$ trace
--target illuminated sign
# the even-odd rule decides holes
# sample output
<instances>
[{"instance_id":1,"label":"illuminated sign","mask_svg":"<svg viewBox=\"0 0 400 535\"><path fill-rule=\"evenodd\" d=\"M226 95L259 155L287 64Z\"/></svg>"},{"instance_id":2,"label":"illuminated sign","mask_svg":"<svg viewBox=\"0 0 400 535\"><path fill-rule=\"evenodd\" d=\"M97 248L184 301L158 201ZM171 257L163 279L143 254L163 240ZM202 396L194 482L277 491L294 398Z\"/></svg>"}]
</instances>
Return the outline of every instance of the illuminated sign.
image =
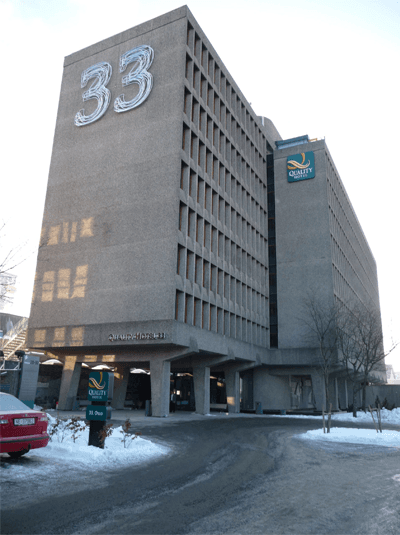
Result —
<instances>
[{"instance_id":1,"label":"illuminated sign","mask_svg":"<svg viewBox=\"0 0 400 535\"><path fill-rule=\"evenodd\" d=\"M310 179L315 177L315 172L314 153L312 152L299 153L301 154L292 155L287 158L287 164L288 182L297 182L303 180Z\"/></svg>"},{"instance_id":2,"label":"illuminated sign","mask_svg":"<svg viewBox=\"0 0 400 535\"><path fill-rule=\"evenodd\" d=\"M120 56L120 73L124 72L129 64L134 64L127 75L122 77L122 85L125 86L135 84L139 86L137 95L132 99L128 101L125 100L124 94L119 95L114 102L114 111L118 113L129 111L137 107L145 101L150 94L153 84L153 77L147 70L152 64L154 57L154 51L149 45L142 45L126 52ZM91 99L97 99L97 107L94 112L86 116L83 108L75 115L74 124L79 127L91 124L99 119L104 115L108 108L111 100L111 91L106 87L110 80L112 75L112 68L109 62L99 62L82 72L81 79L81 88L87 87L89 80L95 79L87 90L83 93L82 98L84 102Z\"/></svg>"},{"instance_id":3,"label":"illuminated sign","mask_svg":"<svg viewBox=\"0 0 400 535\"><path fill-rule=\"evenodd\" d=\"M89 376L88 395L88 399L92 401L101 401L106 402L108 398L109 382L109 374L106 372L91 372Z\"/></svg>"}]
</instances>

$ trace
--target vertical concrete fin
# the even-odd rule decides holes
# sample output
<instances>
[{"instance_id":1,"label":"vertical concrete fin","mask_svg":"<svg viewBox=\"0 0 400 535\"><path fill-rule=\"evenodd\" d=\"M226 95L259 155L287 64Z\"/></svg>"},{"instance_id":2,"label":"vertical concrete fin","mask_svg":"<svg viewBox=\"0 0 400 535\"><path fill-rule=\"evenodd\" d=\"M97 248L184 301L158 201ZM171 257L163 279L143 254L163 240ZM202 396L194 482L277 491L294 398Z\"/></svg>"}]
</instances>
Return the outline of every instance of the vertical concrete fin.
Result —
<instances>
[{"instance_id":1,"label":"vertical concrete fin","mask_svg":"<svg viewBox=\"0 0 400 535\"><path fill-rule=\"evenodd\" d=\"M74 401L77 395L81 371L82 363L80 362L76 362L76 356L66 356L61 381L59 400L59 410L72 410Z\"/></svg>"},{"instance_id":2,"label":"vertical concrete fin","mask_svg":"<svg viewBox=\"0 0 400 535\"><path fill-rule=\"evenodd\" d=\"M123 409L124 405L129 378L130 368L130 364L121 363L117 363L114 372L114 386L113 399L111 404L114 409Z\"/></svg>"},{"instance_id":3,"label":"vertical concrete fin","mask_svg":"<svg viewBox=\"0 0 400 535\"><path fill-rule=\"evenodd\" d=\"M240 379L239 372L234 370L229 370L225 372L226 393L227 397L228 411L230 413L240 413Z\"/></svg>"},{"instance_id":4,"label":"vertical concrete fin","mask_svg":"<svg viewBox=\"0 0 400 535\"><path fill-rule=\"evenodd\" d=\"M208 414L210 411L210 368L206 366L198 366L193 368L193 377L195 393L195 399L196 413L201 414Z\"/></svg>"},{"instance_id":5,"label":"vertical concrete fin","mask_svg":"<svg viewBox=\"0 0 400 535\"><path fill-rule=\"evenodd\" d=\"M159 417L167 417L169 414L170 388L170 362L166 360L156 359L150 361L150 374L152 398L152 416Z\"/></svg>"}]
</instances>

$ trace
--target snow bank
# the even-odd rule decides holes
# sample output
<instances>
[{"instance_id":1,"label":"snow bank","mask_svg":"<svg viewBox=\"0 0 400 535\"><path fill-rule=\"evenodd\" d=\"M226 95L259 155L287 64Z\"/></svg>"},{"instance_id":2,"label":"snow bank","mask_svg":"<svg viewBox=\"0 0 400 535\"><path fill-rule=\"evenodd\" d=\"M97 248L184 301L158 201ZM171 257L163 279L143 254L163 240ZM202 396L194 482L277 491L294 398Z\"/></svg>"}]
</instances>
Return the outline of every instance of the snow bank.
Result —
<instances>
[{"instance_id":1,"label":"snow bank","mask_svg":"<svg viewBox=\"0 0 400 535\"><path fill-rule=\"evenodd\" d=\"M343 412L337 413L333 413L331 417L332 421L344 421L356 423L361 422L373 423L370 412L365 413L362 411L357 411L357 418L354 418L352 413ZM398 424L400 427L400 408L396 408L391 411L384 409L381 410L381 419L383 425L385 423L393 425ZM280 418L285 417L296 418L319 419L322 421L322 416L305 415L295 414L288 414L284 416L278 415L269 415L269 417L278 417ZM377 413L373 412L376 423L377 421ZM324 418L327 418L326 413Z\"/></svg>"},{"instance_id":2,"label":"snow bank","mask_svg":"<svg viewBox=\"0 0 400 535\"><path fill-rule=\"evenodd\" d=\"M68 480L80 473L84 476L91 467L101 468L102 472L108 471L157 459L166 455L171 451L169 447L154 443L139 436L132 440L132 435L128 435L124 448L122 427L114 428L110 437L106 438L104 449L88 445L89 432L88 428L81 432L74 444L71 431L65 428L71 420L60 422L58 430L46 447L32 450L16 461L11 461L2 465L8 471L2 474L3 480L9 479L13 481L17 478L30 479L42 478L46 481ZM51 431L57 420L48 413L49 423L48 429ZM84 425L84 419L79 422Z\"/></svg>"},{"instance_id":3,"label":"snow bank","mask_svg":"<svg viewBox=\"0 0 400 535\"><path fill-rule=\"evenodd\" d=\"M371 414L368 410L366 414L362 411L357 411L357 418L353 418L352 413L337 413L332 416L332 419L338 421L349 421L354 422L358 421L367 422L372 422ZM400 408L393 409L392 411L383 408L381 411L381 419L382 423L386 423L395 425L398 424L400 425ZM375 422L377 422L377 412L373 411Z\"/></svg>"},{"instance_id":4,"label":"snow bank","mask_svg":"<svg viewBox=\"0 0 400 535\"><path fill-rule=\"evenodd\" d=\"M159 445L152 442L139 436L133 439L133 435L128 435L124 448L122 426L117 428L113 428L111 436L106 438L104 449L99 448L92 446L88 446L89 432L88 428L81 432L74 443L71 431L65 428L71 420L69 420L60 424L60 429L52 438L47 447L36 450L33 453L43 458L54 458L61 459L65 462L73 462L75 467L85 467L98 465L100 463L111 468L132 464L137 464L167 454L170 450L165 446ZM48 414L49 422L49 431L50 433L57 419ZM83 420L79 421L83 424Z\"/></svg>"},{"instance_id":5,"label":"snow bank","mask_svg":"<svg viewBox=\"0 0 400 535\"><path fill-rule=\"evenodd\" d=\"M297 436L300 438L312 440L322 440L332 442L375 445L379 446L394 447L400 449L400 432L393 430L385 430L381 433L377 433L375 429L353 429L332 427L329 433L323 433L322 429L308 431L305 433Z\"/></svg>"}]
</instances>

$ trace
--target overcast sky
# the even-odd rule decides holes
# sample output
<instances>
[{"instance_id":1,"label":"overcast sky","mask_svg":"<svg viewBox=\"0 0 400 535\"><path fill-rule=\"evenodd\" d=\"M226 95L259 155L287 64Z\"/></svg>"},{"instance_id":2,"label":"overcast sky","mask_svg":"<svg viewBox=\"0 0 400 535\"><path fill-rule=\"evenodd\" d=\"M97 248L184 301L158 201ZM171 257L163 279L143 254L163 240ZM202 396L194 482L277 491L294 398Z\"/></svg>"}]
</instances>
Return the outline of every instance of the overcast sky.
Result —
<instances>
[{"instance_id":1,"label":"overcast sky","mask_svg":"<svg viewBox=\"0 0 400 535\"><path fill-rule=\"evenodd\" d=\"M386 348L390 347L392 338L400 340L399 232L400 228L399 203L400 184L399 145L400 106L399 99L400 27L400 3L396 0L258 0L192 0L188 6L256 113L271 119L284 139L306 134L325 139L377 262ZM12 245L27 243L21 255L29 258L14 271L18 276L14 305L6 311L21 315L29 315L31 296L62 73L64 56L183 5L182 1L162 0L0 0L0 17L2 133L1 219L7 221L6 232L1 244L3 254ZM386 360L400 371L400 347Z\"/></svg>"}]
</instances>

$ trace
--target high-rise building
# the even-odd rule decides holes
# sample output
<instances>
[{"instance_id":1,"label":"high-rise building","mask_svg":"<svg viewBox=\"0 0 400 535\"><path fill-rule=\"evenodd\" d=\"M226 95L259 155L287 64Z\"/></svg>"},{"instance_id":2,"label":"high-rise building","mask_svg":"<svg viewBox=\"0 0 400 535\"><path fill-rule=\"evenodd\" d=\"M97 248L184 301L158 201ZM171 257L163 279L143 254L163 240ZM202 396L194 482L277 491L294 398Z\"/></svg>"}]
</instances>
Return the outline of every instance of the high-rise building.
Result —
<instances>
[{"instance_id":1,"label":"high-rise building","mask_svg":"<svg viewBox=\"0 0 400 535\"><path fill-rule=\"evenodd\" d=\"M153 415L168 415L171 389L180 405L194 406L199 413L208 413L212 404L222 399L209 377L222 378L229 410L235 412L259 402L264 409L322 406L322 383L315 366L317 348L307 346L299 317L304 291L317 289L328 300L349 298L370 299L379 306L375 263L324 141L312 141L306 136L284 141L270 120L256 115L187 7L183 7L66 57L47 193L28 338L28 347L46 349L65 361L60 396L60 408L71 408L77 390L82 363L109 363L116 368L115 405L123 405L130 366L150 369ZM335 380L340 403L345 405L346 387L343 377Z\"/></svg>"}]
</instances>

